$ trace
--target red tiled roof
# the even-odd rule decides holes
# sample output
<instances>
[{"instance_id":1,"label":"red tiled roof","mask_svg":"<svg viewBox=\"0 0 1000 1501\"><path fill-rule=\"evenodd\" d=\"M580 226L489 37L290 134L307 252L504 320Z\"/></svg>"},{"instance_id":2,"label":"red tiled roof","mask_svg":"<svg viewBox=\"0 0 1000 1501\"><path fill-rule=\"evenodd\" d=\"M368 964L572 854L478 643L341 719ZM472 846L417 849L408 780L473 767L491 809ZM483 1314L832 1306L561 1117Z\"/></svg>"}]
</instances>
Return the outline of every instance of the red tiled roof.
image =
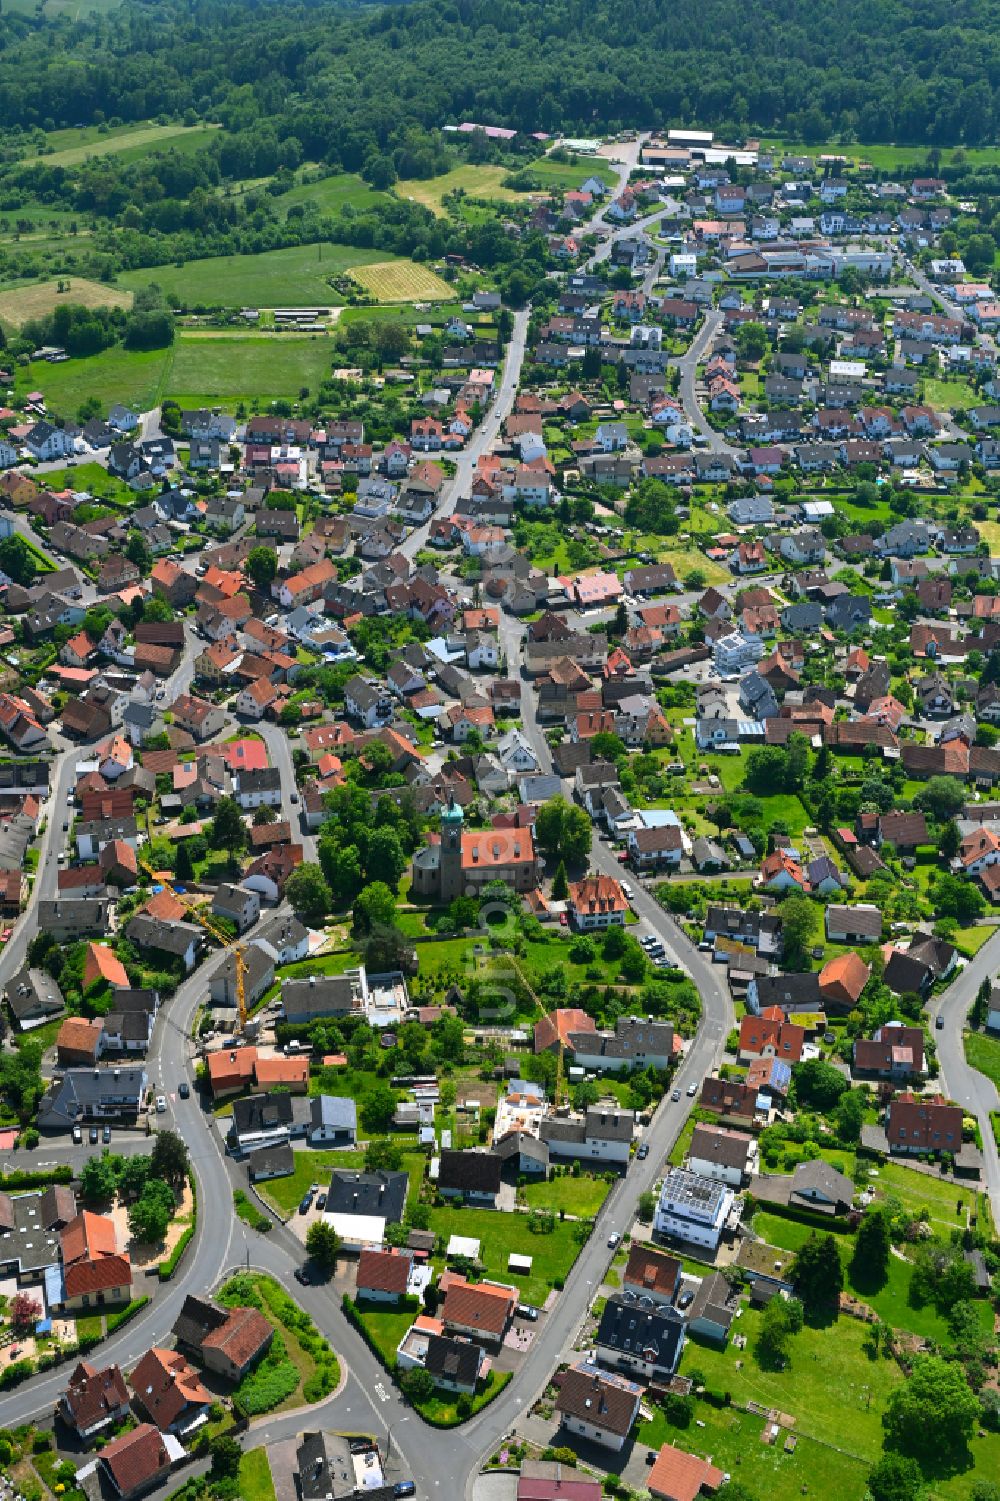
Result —
<instances>
[{"instance_id":1,"label":"red tiled roof","mask_svg":"<svg viewBox=\"0 0 1000 1501\"><path fill-rule=\"evenodd\" d=\"M411 1265L410 1257L389 1251L361 1250L357 1274L357 1287L359 1291L368 1290L402 1295L406 1293Z\"/></svg>"}]
</instances>

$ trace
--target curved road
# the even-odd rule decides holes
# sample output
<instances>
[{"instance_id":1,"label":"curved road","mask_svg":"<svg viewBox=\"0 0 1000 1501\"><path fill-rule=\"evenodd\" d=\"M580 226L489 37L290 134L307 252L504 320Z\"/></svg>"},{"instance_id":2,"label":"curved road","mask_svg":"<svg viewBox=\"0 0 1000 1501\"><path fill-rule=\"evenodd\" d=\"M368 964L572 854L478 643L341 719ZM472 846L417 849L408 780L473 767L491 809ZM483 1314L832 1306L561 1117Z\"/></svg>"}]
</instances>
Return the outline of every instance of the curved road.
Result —
<instances>
[{"instance_id":1,"label":"curved road","mask_svg":"<svg viewBox=\"0 0 1000 1501\"><path fill-rule=\"evenodd\" d=\"M985 1188L990 1197L994 1224L1000 1224L1000 1156L993 1133L990 1112L1000 1110L1000 1097L993 1082L966 1062L964 1048L964 1030L967 1016L983 980L992 980L1000 963L1000 932L996 932L983 946L971 961L961 970L947 989L928 1003L928 1015L936 1020L939 1016L944 1018L944 1030L934 1032L944 1093L977 1117L983 1144Z\"/></svg>"}]
</instances>

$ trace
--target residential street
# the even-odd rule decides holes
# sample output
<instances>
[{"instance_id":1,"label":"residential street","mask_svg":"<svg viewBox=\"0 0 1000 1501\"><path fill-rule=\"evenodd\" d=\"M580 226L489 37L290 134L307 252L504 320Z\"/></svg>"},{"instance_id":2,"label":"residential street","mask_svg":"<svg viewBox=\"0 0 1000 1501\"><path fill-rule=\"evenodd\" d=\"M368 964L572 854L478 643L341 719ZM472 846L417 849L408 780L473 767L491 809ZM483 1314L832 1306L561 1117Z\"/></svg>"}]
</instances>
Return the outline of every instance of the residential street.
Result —
<instances>
[{"instance_id":1,"label":"residential street","mask_svg":"<svg viewBox=\"0 0 1000 1501\"><path fill-rule=\"evenodd\" d=\"M1000 1223L1000 1161L989 1113L1000 1108L1000 1097L993 1082L966 1063L963 1042L963 1031L967 1014L984 979L993 979L1000 964L1000 933L995 933L959 973L947 990L928 1004L928 1014L933 1020L942 1015L946 1024L941 1032L933 1031L938 1052L944 1093L977 1117L982 1138L986 1192L990 1195L994 1224Z\"/></svg>"}]
</instances>

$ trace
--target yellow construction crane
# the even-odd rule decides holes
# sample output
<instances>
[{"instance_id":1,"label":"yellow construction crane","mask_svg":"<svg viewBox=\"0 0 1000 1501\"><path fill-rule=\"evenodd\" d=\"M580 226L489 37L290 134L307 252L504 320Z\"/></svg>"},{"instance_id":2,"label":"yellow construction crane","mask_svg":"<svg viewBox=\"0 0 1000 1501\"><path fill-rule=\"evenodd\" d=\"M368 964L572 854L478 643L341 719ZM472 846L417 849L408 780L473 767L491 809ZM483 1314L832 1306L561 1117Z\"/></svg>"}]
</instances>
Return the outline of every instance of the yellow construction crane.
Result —
<instances>
[{"instance_id":1,"label":"yellow construction crane","mask_svg":"<svg viewBox=\"0 0 1000 1501\"><path fill-rule=\"evenodd\" d=\"M232 951L234 956L236 997L240 1032L245 1033L247 1024L247 1014L245 990L246 961L243 947L240 943L227 937L204 913L201 908L187 899L184 893L178 891L170 877L154 869L146 860L139 856L138 863L154 880L164 885L202 927L213 936L223 949Z\"/></svg>"}]
</instances>

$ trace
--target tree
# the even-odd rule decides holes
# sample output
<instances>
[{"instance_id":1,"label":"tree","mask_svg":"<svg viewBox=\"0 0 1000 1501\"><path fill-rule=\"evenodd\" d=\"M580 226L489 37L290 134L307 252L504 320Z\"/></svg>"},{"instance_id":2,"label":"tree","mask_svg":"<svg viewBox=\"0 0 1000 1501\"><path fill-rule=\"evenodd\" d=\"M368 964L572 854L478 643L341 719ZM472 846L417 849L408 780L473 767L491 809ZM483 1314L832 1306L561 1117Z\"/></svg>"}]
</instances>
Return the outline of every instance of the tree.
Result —
<instances>
[{"instance_id":1,"label":"tree","mask_svg":"<svg viewBox=\"0 0 1000 1501\"><path fill-rule=\"evenodd\" d=\"M940 829L937 843L940 856L950 862L958 853L961 843L961 835L957 825L954 820L950 820Z\"/></svg>"},{"instance_id":2,"label":"tree","mask_svg":"<svg viewBox=\"0 0 1000 1501\"><path fill-rule=\"evenodd\" d=\"M563 859L575 864L583 864L590 853L592 841L592 822L583 807L571 805L564 820L560 849Z\"/></svg>"},{"instance_id":3,"label":"tree","mask_svg":"<svg viewBox=\"0 0 1000 1501\"><path fill-rule=\"evenodd\" d=\"M85 1202L92 1204L106 1203L113 1198L116 1190L116 1174L109 1155L105 1154L100 1157L89 1157L81 1172L81 1195Z\"/></svg>"},{"instance_id":4,"label":"tree","mask_svg":"<svg viewBox=\"0 0 1000 1501\"><path fill-rule=\"evenodd\" d=\"M836 1242L832 1235L819 1235L812 1233L798 1251L791 1270L791 1277L796 1293L808 1311L812 1312L835 1303L843 1287L843 1270Z\"/></svg>"},{"instance_id":5,"label":"tree","mask_svg":"<svg viewBox=\"0 0 1000 1501\"><path fill-rule=\"evenodd\" d=\"M553 878L551 893L552 899L556 901L564 901L568 895L568 881L565 860L560 861Z\"/></svg>"},{"instance_id":6,"label":"tree","mask_svg":"<svg viewBox=\"0 0 1000 1501\"><path fill-rule=\"evenodd\" d=\"M189 1174L189 1158L187 1146L181 1137L173 1130L161 1130L156 1133L151 1158L150 1170L152 1175L161 1178L166 1182L176 1186L182 1183Z\"/></svg>"},{"instance_id":7,"label":"tree","mask_svg":"<svg viewBox=\"0 0 1000 1501\"><path fill-rule=\"evenodd\" d=\"M308 1255L322 1272L328 1274L335 1269L340 1247L340 1237L331 1223L322 1219L316 1219L307 1232L305 1244Z\"/></svg>"},{"instance_id":8,"label":"tree","mask_svg":"<svg viewBox=\"0 0 1000 1501\"><path fill-rule=\"evenodd\" d=\"M919 1459L955 1455L965 1448L979 1417L979 1402L967 1384L962 1367L936 1356L917 1356L914 1360L909 1378L890 1394L883 1417L887 1440L892 1447Z\"/></svg>"},{"instance_id":9,"label":"tree","mask_svg":"<svg viewBox=\"0 0 1000 1501\"><path fill-rule=\"evenodd\" d=\"M234 862L245 847L248 839L248 832L238 804L233 798L227 796L219 799L211 827L209 838L212 849L229 850Z\"/></svg>"},{"instance_id":10,"label":"tree","mask_svg":"<svg viewBox=\"0 0 1000 1501\"><path fill-rule=\"evenodd\" d=\"M435 1385L433 1377L424 1367L418 1366L404 1372L399 1379L400 1386L408 1400L416 1406L431 1399L434 1395Z\"/></svg>"},{"instance_id":11,"label":"tree","mask_svg":"<svg viewBox=\"0 0 1000 1501\"><path fill-rule=\"evenodd\" d=\"M13 1298L9 1307L9 1316L14 1333L18 1335L26 1334L42 1315L42 1305L26 1292L18 1292Z\"/></svg>"},{"instance_id":12,"label":"tree","mask_svg":"<svg viewBox=\"0 0 1000 1501\"><path fill-rule=\"evenodd\" d=\"M866 1107L866 1092L860 1088L846 1091L841 1097L832 1114L831 1120L840 1141L849 1145L854 1145L859 1141Z\"/></svg>"},{"instance_id":13,"label":"tree","mask_svg":"<svg viewBox=\"0 0 1000 1501\"><path fill-rule=\"evenodd\" d=\"M389 1137L376 1137L369 1141L365 1150L364 1167L367 1172L386 1171L398 1171L402 1164L401 1148Z\"/></svg>"},{"instance_id":14,"label":"tree","mask_svg":"<svg viewBox=\"0 0 1000 1501\"><path fill-rule=\"evenodd\" d=\"M585 862L590 852L592 837L591 821L583 808L571 805L561 795L557 795L539 808L535 823L535 836L540 848L547 854L558 857L566 863L581 864Z\"/></svg>"},{"instance_id":15,"label":"tree","mask_svg":"<svg viewBox=\"0 0 1000 1501\"><path fill-rule=\"evenodd\" d=\"M914 805L927 811L935 821L941 823L958 815L965 801L965 793L961 782L956 778L946 775L932 776L914 798Z\"/></svg>"},{"instance_id":16,"label":"tree","mask_svg":"<svg viewBox=\"0 0 1000 1501\"><path fill-rule=\"evenodd\" d=\"M181 839L177 845L174 866L174 876L179 882L186 883L194 879L195 873L194 865L188 839Z\"/></svg>"},{"instance_id":17,"label":"tree","mask_svg":"<svg viewBox=\"0 0 1000 1501\"><path fill-rule=\"evenodd\" d=\"M788 1361L788 1346L791 1335L798 1332L802 1327L803 1317L802 1305L798 1300L775 1297L765 1307L760 1324L755 1349L758 1360L765 1369L782 1369Z\"/></svg>"},{"instance_id":18,"label":"tree","mask_svg":"<svg viewBox=\"0 0 1000 1501\"><path fill-rule=\"evenodd\" d=\"M116 1158L115 1169L119 1196L126 1201L139 1198L144 1190L152 1171L152 1160L150 1156L138 1155L125 1158Z\"/></svg>"},{"instance_id":19,"label":"tree","mask_svg":"<svg viewBox=\"0 0 1000 1501\"><path fill-rule=\"evenodd\" d=\"M398 833L392 827L381 827L375 829L369 838L365 865L366 876L369 882L382 882L394 892L398 886L407 864Z\"/></svg>"},{"instance_id":20,"label":"tree","mask_svg":"<svg viewBox=\"0 0 1000 1501\"><path fill-rule=\"evenodd\" d=\"M734 338L739 353L746 361L757 362L762 359L769 346L767 332L762 324L755 322L746 322L737 328Z\"/></svg>"},{"instance_id":21,"label":"tree","mask_svg":"<svg viewBox=\"0 0 1000 1501\"><path fill-rule=\"evenodd\" d=\"M28 587L34 580L38 571L36 559L23 539L15 534L0 542L0 570L14 582Z\"/></svg>"},{"instance_id":22,"label":"tree","mask_svg":"<svg viewBox=\"0 0 1000 1501\"><path fill-rule=\"evenodd\" d=\"M235 1438L228 1434L221 1434L210 1440L209 1449L211 1457L211 1477L216 1480L234 1480L238 1475L242 1454L241 1447Z\"/></svg>"},{"instance_id":23,"label":"tree","mask_svg":"<svg viewBox=\"0 0 1000 1501\"><path fill-rule=\"evenodd\" d=\"M276 577L278 566L277 552L271 547L261 545L253 548L248 554L244 568L251 581L259 591L266 591Z\"/></svg>"},{"instance_id":24,"label":"tree","mask_svg":"<svg viewBox=\"0 0 1000 1501\"><path fill-rule=\"evenodd\" d=\"M166 1182L151 1177L147 1182L140 1197L129 1209L128 1220L130 1231L140 1241L152 1244L162 1242L175 1209L174 1193Z\"/></svg>"},{"instance_id":25,"label":"tree","mask_svg":"<svg viewBox=\"0 0 1000 1501\"><path fill-rule=\"evenodd\" d=\"M152 555L149 548L141 534L137 531L133 531L129 536L126 544L125 555L138 569L142 577L147 576L152 565Z\"/></svg>"},{"instance_id":26,"label":"tree","mask_svg":"<svg viewBox=\"0 0 1000 1501\"><path fill-rule=\"evenodd\" d=\"M873 1501L918 1501L924 1490L923 1478L919 1465L912 1458L891 1451L885 1452L868 1473L868 1490Z\"/></svg>"},{"instance_id":27,"label":"tree","mask_svg":"<svg viewBox=\"0 0 1000 1501\"><path fill-rule=\"evenodd\" d=\"M980 890L969 882L947 872L939 876L933 887L933 900L938 917L953 918L961 925L967 925L982 915L985 909L985 900Z\"/></svg>"},{"instance_id":28,"label":"tree","mask_svg":"<svg viewBox=\"0 0 1000 1501\"><path fill-rule=\"evenodd\" d=\"M363 888L356 896L353 907L353 932L357 935L369 934L377 927L391 926L394 920L396 911L396 898L394 892L383 882L375 881Z\"/></svg>"},{"instance_id":29,"label":"tree","mask_svg":"<svg viewBox=\"0 0 1000 1501\"><path fill-rule=\"evenodd\" d=\"M396 1094L388 1084L380 1082L376 1084L366 1093L362 1105L361 1113L362 1123L366 1131L373 1134L380 1134L386 1132L392 1124L396 1107Z\"/></svg>"},{"instance_id":30,"label":"tree","mask_svg":"<svg viewBox=\"0 0 1000 1501\"><path fill-rule=\"evenodd\" d=\"M848 1082L837 1068L821 1059L813 1058L804 1061L796 1067L793 1078L796 1102L801 1106L809 1106L822 1112L832 1109L849 1087Z\"/></svg>"},{"instance_id":31,"label":"tree","mask_svg":"<svg viewBox=\"0 0 1000 1501\"><path fill-rule=\"evenodd\" d=\"M784 898L779 908L781 918L786 960L791 967L794 962L801 962L805 957L816 929L818 917L818 909L811 899L802 894L792 893Z\"/></svg>"},{"instance_id":32,"label":"tree","mask_svg":"<svg viewBox=\"0 0 1000 1501\"><path fill-rule=\"evenodd\" d=\"M304 862L294 869L286 882L285 895L292 908L307 926L318 927L322 924L332 905L332 896L320 866L312 862Z\"/></svg>"},{"instance_id":33,"label":"tree","mask_svg":"<svg viewBox=\"0 0 1000 1501\"><path fill-rule=\"evenodd\" d=\"M656 1197L654 1193L647 1191L640 1195L638 1203L638 1217L643 1224L651 1224L656 1208Z\"/></svg>"}]
</instances>

